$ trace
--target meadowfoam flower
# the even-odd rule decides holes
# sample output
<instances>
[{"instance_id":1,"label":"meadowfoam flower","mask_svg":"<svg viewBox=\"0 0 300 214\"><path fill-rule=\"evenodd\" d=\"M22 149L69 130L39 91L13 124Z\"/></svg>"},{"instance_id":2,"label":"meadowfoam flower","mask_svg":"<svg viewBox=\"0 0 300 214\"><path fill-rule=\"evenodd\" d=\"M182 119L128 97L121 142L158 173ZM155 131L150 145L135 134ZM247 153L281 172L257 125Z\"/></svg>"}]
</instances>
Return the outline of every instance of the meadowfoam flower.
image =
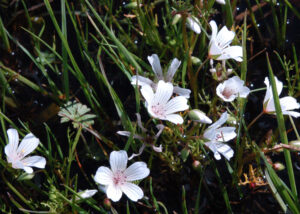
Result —
<instances>
[{"instance_id":1,"label":"meadowfoam flower","mask_svg":"<svg viewBox=\"0 0 300 214\"><path fill-rule=\"evenodd\" d=\"M156 78L155 82L154 82L148 78L138 75L136 75L132 76L131 80L131 84L134 85L138 85L143 87L144 85L148 85L154 89L152 90L156 90L157 86L157 82L160 80L164 80L166 82L172 82L174 76L181 63L177 58L174 58L171 63L171 64L168 69L166 76L164 76L162 70L159 58L157 54L153 54L150 56L148 56L148 60L151 66ZM190 96L191 91L189 89L185 89L174 85L173 89L173 93L175 93L179 95L184 97L189 98Z\"/></svg>"},{"instance_id":2,"label":"meadowfoam flower","mask_svg":"<svg viewBox=\"0 0 300 214\"><path fill-rule=\"evenodd\" d=\"M221 158L221 153L228 161L232 156L233 158L234 151L226 144L223 142L228 142L236 137L235 128L236 127L220 127L227 121L228 117L228 116L227 112L224 112L221 116L219 120L214 123L207 128L204 133L203 137L209 141L204 144L214 153L214 155L215 159L220 160Z\"/></svg>"},{"instance_id":3,"label":"meadowfoam flower","mask_svg":"<svg viewBox=\"0 0 300 214\"><path fill-rule=\"evenodd\" d=\"M297 118L300 117L300 113L295 111L289 111L291 110L300 108L300 104L299 103L298 104L296 99L290 96L285 96L287 97L280 98L279 100L282 112L285 115L290 115ZM269 82L269 80L266 76L264 83L265 83L267 87L265 97L263 103L263 110L265 113L272 114L276 114L276 113L273 94L272 89L272 87ZM278 96L281 94L283 87L283 83L276 78L278 77L275 77L276 86L277 90Z\"/></svg>"},{"instance_id":4,"label":"meadowfoam flower","mask_svg":"<svg viewBox=\"0 0 300 214\"><path fill-rule=\"evenodd\" d=\"M193 16L189 17L187 17L186 21L186 25L189 29L193 31L197 34L200 34L201 32L200 22L199 19Z\"/></svg>"},{"instance_id":5,"label":"meadowfoam flower","mask_svg":"<svg viewBox=\"0 0 300 214\"><path fill-rule=\"evenodd\" d=\"M233 59L239 62L243 61L243 54L242 47L240 46L229 46L235 36L235 34L233 31L229 31L225 25L218 33L218 29L215 21L211 20L209 24L210 24L212 31L212 33L209 45L209 57L216 60L222 60Z\"/></svg>"},{"instance_id":6,"label":"meadowfoam flower","mask_svg":"<svg viewBox=\"0 0 300 214\"><path fill-rule=\"evenodd\" d=\"M29 154L35 150L39 143L39 139L35 137L32 133L27 134L23 139L19 146L19 136L17 130L13 129L8 129L7 132L9 142L5 147L5 155L6 153L8 163L11 163L13 168L18 169L22 169L26 171L24 172L30 173L34 172L33 171L32 167L43 168L45 168L46 160L44 157L39 156L35 156L25 157Z\"/></svg>"},{"instance_id":7,"label":"meadowfoam flower","mask_svg":"<svg viewBox=\"0 0 300 214\"><path fill-rule=\"evenodd\" d=\"M227 102L231 102L237 97L239 97L246 98L250 92L250 90L248 87L244 86L244 81L239 78L238 76L235 76L225 81L217 86L216 91L217 95L224 101Z\"/></svg>"},{"instance_id":8,"label":"meadowfoam flower","mask_svg":"<svg viewBox=\"0 0 300 214\"><path fill-rule=\"evenodd\" d=\"M142 189L138 186L131 182L143 179L149 175L150 171L147 167L146 163L142 162L136 162L127 168L127 164L128 158L126 151L122 150L123 151L115 151L111 152L109 160L111 169L103 166L99 167L94 178L95 181L100 184L105 186L106 196L115 202L119 201L122 196L122 193L126 194L131 201L137 201L142 198L143 198L144 194Z\"/></svg>"},{"instance_id":9,"label":"meadowfoam flower","mask_svg":"<svg viewBox=\"0 0 300 214\"><path fill-rule=\"evenodd\" d=\"M155 94L152 89L149 85L145 85L141 88L141 92L146 101L145 105L149 113L152 117L157 118L163 120L167 120L173 123L178 124L183 124L183 118L178 114L174 114L174 113L188 109L187 100L184 96L177 96L171 99L170 99L172 95L173 91L173 84L159 80L157 87Z\"/></svg>"}]
</instances>

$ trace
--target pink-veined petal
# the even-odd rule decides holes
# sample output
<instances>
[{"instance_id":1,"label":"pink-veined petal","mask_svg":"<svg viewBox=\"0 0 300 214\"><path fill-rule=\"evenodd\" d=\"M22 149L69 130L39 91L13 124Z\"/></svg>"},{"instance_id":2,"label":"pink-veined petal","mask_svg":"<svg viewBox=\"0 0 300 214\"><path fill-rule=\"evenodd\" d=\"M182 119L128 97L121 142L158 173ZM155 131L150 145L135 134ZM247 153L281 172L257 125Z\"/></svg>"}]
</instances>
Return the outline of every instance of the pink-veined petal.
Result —
<instances>
[{"instance_id":1,"label":"pink-veined petal","mask_svg":"<svg viewBox=\"0 0 300 214\"><path fill-rule=\"evenodd\" d=\"M94 180L98 183L102 185L108 185L113 183L113 174L111 170L107 167L102 166L98 168L94 177Z\"/></svg>"},{"instance_id":2,"label":"pink-veined petal","mask_svg":"<svg viewBox=\"0 0 300 214\"><path fill-rule=\"evenodd\" d=\"M5 154L8 156L12 156L15 152L16 154L17 150L19 142L19 137L18 133L16 129L12 129L12 128L7 130L8 140L9 141L7 145L5 147Z\"/></svg>"},{"instance_id":3,"label":"pink-veined petal","mask_svg":"<svg viewBox=\"0 0 300 214\"><path fill-rule=\"evenodd\" d=\"M24 157L36 149L39 143L39 139L35 137L32 133L30 133L26 135L21 142L17 150L17 153L22 155Z\"/></svg>"},{"instance_id":4,"label":"pink-veined petal","mask_svg":"<svg viewBox=\"0 0 300 214\"><path fill-rule=\"evenodd\" d=\"M235 138L236 136L235 129L237 128L233 127L222 127L217 129L216 130L216 134L218 137L217 141L222 142L226 142L231 140Z\"/></svg>"},{"instance_id":5,"label":"pink-veined petal","mask_svg":"<svg viewBox=\"0 0 300 214\"><path fill-rule=\"evenodd\" d=\"M158 79L158 80L162 80L163 79L163 75L161 66L159 58L157 54L153 54L150 56L148 56L148 60L152 67L152 69Z\"/></svg>"},{"instance_id":6,"label":"pink-veined petal","mask_svg":"<svg viewBox=\"0 0 300 214\"><path fill-rule=\"evenodd\" d=\"M126 168L128 159L127 152L123 150L119 151L114 151L110 153L110 156L109 160L111 168L111 169L113 173L117 171L124 171Z\"/></svg>"},{"instance_id":7,"label":"pink-veined petal","mask_svg":"<svg viewBox=\"0 0 300 214\"><path fill-rule=\"evenodd\" d=\"M44 157L38 156L30 156L32 157L28 157L21 160L21 161L24 165L25 166L41 168L45 168L46 163L46 159Z\"/></svg>"},{"instance_id":8,"label":"pink-veined petal","mask_svg":"<svg viewBox=\"0 0 300 214\"><path fill-rule=\"evenodd\" d=\"M148 176L150 172L150 171L147 167L146 163L142 162L135 162L124 171L124 175L126 176L126 181L131 181L140 180Z\"/></svg>"},{"instance_id":9,"label":"pink-veined petal","mask_svg":"<svg viewBox=\"0 0 300 214\"><path fill-rule=\"evenodd\" d=\"M165 120L167 120L175 124L182 124L184 122L182 117L178 114L168 114L167 116L166 114Z\"/></svg>"},{"instance_id":10,"label":"pink-veined petal","mask_svg":"<svg viewBox=\"0 0 300 214\"><path fill-rule=\"evenodd\" d=\"M187 99L182 96L178 96L173 98L165 105L165 114L170 114L175 113L181 111L183 111L189 108L189 106L187 104Z\"/></svg>"},{"instance_id":11,"label":"pink-veined petal","mask_svg":"<svg viewBox=\"0 0 300 214\"><path fill-rule=\"evenodd\" d=\"M181 61L180 61L176 58L174 58L171 63L171 64L168 69L167 73L166 78L165 77L166 82L171 82L175 74L181 63Z\"/></svg>"},{"instance_id":12,"label":"pink-veined petal","mask_svg":"<svg viewBox=\"0 0 300 214\"><path fill-rule=\"evenodd\" d=\"M135 184L128 182L126 183L125 184L121 186L122 192L123 190L124 194L126 194L128 198L135 202L142 198L143 198L144 194L142 189L138 186Z\"/></svg>"},{"instance_id":13,"label":"pink-veined petal","mask_svg":"<svg viewBox=\"0 0 300 214\"><path fill-rule=\"evenodd\" d=\"M111 199L112 201L116 202L120 200L122 196L122 191L120 187L121 186L111 184L110 186L109 184L106 190L107 197Z\"/></svg>"}]
</instances>

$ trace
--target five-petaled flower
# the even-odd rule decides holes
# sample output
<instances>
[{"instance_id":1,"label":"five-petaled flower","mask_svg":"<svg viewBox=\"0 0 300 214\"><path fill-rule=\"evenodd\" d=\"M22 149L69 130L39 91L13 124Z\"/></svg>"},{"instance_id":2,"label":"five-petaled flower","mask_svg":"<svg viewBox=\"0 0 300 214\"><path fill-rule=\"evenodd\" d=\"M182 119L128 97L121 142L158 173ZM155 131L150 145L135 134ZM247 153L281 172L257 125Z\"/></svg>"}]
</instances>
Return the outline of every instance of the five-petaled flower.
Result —
<instances>
[{"instance_id":1,"label":"five-petaled flower","mask_svg":"<svg viewBox=\"0 0 300 214\"><path fill-rule=\"evenodd\" d=\"M229 46L235 36L235 34L233 31L229 31L225 25L218 33L218 29L215 21L211 20L209 24L210 24L212 31L212 33L209 45L209 57L216 60L222 60L233 59L239 62L243 61L243 51L241 46Z\"/></svg>"},{"instance_id":2,"label":"five-petaled flower","mask_svg":"<svg viewBox=\"0 0 300 214\"><path fill-rule=\"evenodd\" d=\"M136 162L127 168L127 164L128 158L126 151L122 150L123 151L115 151L111 152L109 160L111 169L103 166L99 167L94 178L95 181L100 184L106 186L106 194L108 198L115 202L120 200L121 196L122 196L122 192L126 194L131 201L136 201L143 198L144 194L142 189L131 181L141 180L149 175L150 171L147 167L146 163L142 162Z\"/></svg>"},{"instance_id":3,"label":"five-petaled flower","mask_svg":"<svg viewBox=\"0 0 300 214\"><path fill-rule=\"evenodd\" d=\"M291 110L300 108L300 104L298 103L297 103L296 99L290 96L285 96L287 97L280 98L279 100L282 112L282 114L286 115L290 115L294 117L300 117L300 112L290 111ZM267 87L266 92L263 103L263 110L265 113L272 114L276 114L276 113L273 94L272 89L272 87L269 82L269 80L266 76L264 83L265 83ZM275 77L275 81L277 90L278 96L281 94L283 87L283 83L276 78L278 77Z\"/></svg>"},{"instance_id":4,"label":"five-petaled flower","mask_svg":"<svg viewBox=\"0 0 300 214\"><path fill-rule=\"evenodd\" d=\"M224 101L227 102L231 102L237 97L239 97L246 98L250 92L250 90L248 87L244 86L244 81L239 78L238 76L235 76L225 81L217 86L216 91L217 95Z\"/></svg>"},{"instance_id":5,"label":"five-petaled flower","mask_svg":"<svg viewBox=\"0 0 300 214\"><path fill-rule=\"evenodd\" d=\"M229 161L232 156L233 158L234 151L226 144L224 144L224 142L228 142L236 137L235 128L236 127L219 127L221 126L227 121L228 117L228 116L227 112L224 112L221 116L219 120L214 123L207 128L204 133L203 137L209 141L204 144L214 153L214 157L218 160L222 159L221 158L220 153Z\"/></svg>"},{"instance_id":6,"label":"five-petaled flower","mask_svg":"<svg viewBox=\"0 0 300 214\"><path fill-rule=\"evenodd\" d=\"M157 87L157 81L162 80L166 82L172 82L172 80L175 74L181 63L177 58L174 58L171 63L171 64L168 69L166 76L164 76L162 70L161 66L160 61L157 54L153 54L150 56L148 56L148 60L152 67L152 69L156 77L156 82L154 82L148 78L138 75L136 75L132 76L131 80L131 84L134 85L138 85L143 87L144 85L148 85L154 89L155 91ZM190 96L191 91L188 89L182 88L174 85L173 89L173 93L189 98Z\"/></svg>"},{"instance_id":7,"label":"five-petaled flower","mask_svg":"<svg viewBox=\"0 0 300 214\"><path fill-rule=\"evenodd\" d=\"M13 129L8 129L7 132L9 142L5 147L5 153L7 157L7 161L12 164L12 167L16 169L22 169L26 171L28 173L32 173L33 171L32 167L43 168L45 168L46 160L44 157L38 156L34 156L26 157L28 154L35 150L39 143L39 139L35 137L32 133L27 134L23 139L19 146L19 136L17 130Z\"/></svg>"},{"instance_id":8,"label":"five-petaled flower","mask_svg":"<svg viewBox=\"0 0 300 214\"><path fill-rule=\"evenodd\" d=\"M145 105L149 113L152 117L157 118L163 120L167 120L173 123L178 124L183 124L183 118L178 114L174 114L174 113L188 109L187 100L184 96L177 96L171 99L170 99L172 95L173 91L173 85L170 83L166 83L160 79L157 86L156 92L154 93L152 88L148 85L145 85L141 88L141 92L146 101Z\"/></svg>"}]
</instances>

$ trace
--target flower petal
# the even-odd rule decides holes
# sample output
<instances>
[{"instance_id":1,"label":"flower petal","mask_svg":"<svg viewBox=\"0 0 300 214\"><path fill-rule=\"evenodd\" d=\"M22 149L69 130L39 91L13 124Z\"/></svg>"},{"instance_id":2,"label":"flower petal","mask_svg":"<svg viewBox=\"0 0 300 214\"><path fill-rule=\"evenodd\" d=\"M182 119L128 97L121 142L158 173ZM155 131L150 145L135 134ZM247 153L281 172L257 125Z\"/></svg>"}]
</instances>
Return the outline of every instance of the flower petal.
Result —
<instances>
[{"instance_id":1,"label":"flower petal","mask_svg":"<svg viewBox=\"0 0 300 214\"><path fill-rule=\"evenodd\" d=\"M142 189L138 186L135 184L127 182L126 184L125 182L125 184L121 186L122 191L126 194L128 198L135 202L142 198L143 198L144 194Z\"/></svg>"},{"instance_id":2,"label":"flower petal","mask_svg":"<svg viewBox=\"0 0 300 214\"><path fill-rule=\"evenodd\" d=\"M208 142L204 144L214 153L214 156L216 160L220 160L221 159L220 154L221 154L228 160L230 160L231 157L233 157L234 152L231 147L226 144L220 142L216 142L212 141L213 142Z\"/></svg>"},{"instance_id":3,"label":"flower petal","mask_svg":"<svg viewBox=\"0 0 300 214\"><path fill-rule=\"evenodd\" d=\"M226 26L224 26L218 33L216 39L216 40L218 43L220 47L220 48L224 49L225 48L231 43L235 36L235 32L231 31L230 32Z\"/></svg>"},{"instance_id":4,"label":"flower petal","mask_svg":"<svg viewBox=\"0 0 300 214\"><path fill-rule=\"evenodd\" d=\"M21 142L17 150L17 153L22 155L24 157L30 153L35 150L39 143L39 139L35 137L32 133L30 133L26 135Z\"/></svg>"},{"instance_id":5,"label":"flower petal","mask_svg":"<svg viewBox=\"0 0 300 214\"><path fill-rule=\"evenodd\" d=\"M299 109L300 107L300 105L295 98L291 97L292 96L289 96L281 98L279 100L282 111L286 111L295 109Z\"/></svg>"},{"instance_id":6,"label":"flower petal","mask_svg":"<svg viewBox=\"0 0 300 214\"><path fill-rule=\"evenodd\" d=\"M90 190L88 189L83 191L78 192L78 193L82 199L83 198L89 198L96 194L98 191L99 190L93 189ZM76 197L77 200L81 198L78 197Z\"/></svg>"},{"instance_id":7,"label":"flower petal","mask_svg":"<svg viewBox=\"0 0 300 214\"><path fill-rule=\"evenodd\" d=\"M209 41L212 41L216 39L218 31L218 28L216 22L213 20L212 19L209 23L209 24L211 27L212 35L211 36L211 40Z\"/></svg>"},{"instance_id":8,"label":"flower petal","mask_svg":"<svg viewBox=\"0 0 300 214\"><path fill-rule=\"evenodd\" d=\"M170 114L166 115L166 116L164 120L167 120L175 124L182 124L184 122L182 117L178 114Z\"/></svg>"},{"instance_id":9,"label":"flower petal","mask_svg":"<svg viewBox=\"0 0 300 214\"><path fill-rule=\"evenodd\" d=\"M108 185L113 183L113 174L111 170L107 167L102 166L98 168L96 172L96 176L95 174L94 179L97 183L104 185Z\"/></svg>"},{"instance_id":10,"label":"flower petal","mask_svg":"<svg viewBox=\"0 0 300 214\"><path fill-rule=\"evenodd\" d=\"M154 98L154 93L152 88L148 85L144 85L141 89L141 92L143 96L148 104L151 104Z\"/></svg>"},{"instance_id":11,"label":"flower petal","mask_svg":"<svg viewBox=\"0 0 300 214\"><path fill-rule=\"evenodd\" d=\"M46 163L46 159L44 157L38 156L30 156L32 157L28 157L21 160L21 161L24 165L25 166L34 167L41 168L45 168Z\"/></svg>"},{"instance_id":12,"label":"flower petal","mask_svg":"<svg viewBox=\"0 0 300 214\"><path fill-rule=\"evenodd\" d=\"M113 173L117 171L124 171L126 168L128 159L127 152L123 150L119 151L114 151L110 153L110 157L109 161L110 163L111 169Z\"/></svg>"},{"instance_id":13,"label":"flower petal","mask_svg":"<svg viewBox=\"0 0 300 214\"><path fill-rule=\"evenodd\" d=\"M189 106L187 104L187 99L182 96L178 96L173 98L165 105L165 114L171 114L176 112L183 111L189 108Z\"/></svg>"},{"instance_id":14,"label":"flower petal","mask_svg":"<svg viewBox=\"0 0 300 214\"><path fill-rule=\"evenodd\" d=\"M239 62L243 61L243 51L241 46L230 46L224 49L223 50L222 55L221 55L216 59L219 60L233 59Z\"/></svg>"},{"instance_id":15,"label":"flower petal","mask_svg":"<svg viewBox=\"0 0 300 214\"><path fill-rule=\"evenodd\" d=\"M131 83L132 85L136 85L140 86L149 85L151 87L153 87L155 85L152 80L151 80L148 78L138 75L135 75L131 77Z\"/></svg>"},{"instance_id":16,"label":"flower petal","mask_svg":"<svg viewBox=\"0 0 300 214\"><path fill-rule=\"evenodd\" d=\"M216 129L221 126L226 122L228 118L228 114L227 111L223 113L219 119L220 120L218 120L214 123L207 128L209 129Z\"/></svg>"},{"instance_id":17,"label":"flower petal","mask_svg":"<svg viewBox=\"0 0 300 214\"><path fill-rule=\"evenodd\" d=\"M231 140L235 138L236 136L235 129L237 128L233 127L222 127L217 129L216 130L216 136L218 136L218 139L216 139L217 141L222 142L226 142Z\"/></svg>"},{"instance_id":18,"label":"flower petal","mask_svg":"<svg viewBox=\"0 0 300 214\"><path fill-rule=\"evenodd\" d=\"M299 112L291 111L283 111L282 113L285 115L289 115L296 118L300 117L300 113Z\"/></svg>"},{"instance_id":19,"label":"flower petal","mask_svg":"<svg viewBox=\"0 0 300 214\"><path fill-rule=\"evenodd\" d=\"M162 68L161 67L159 58L157 54L153 54L150 56L148 56L148 60L152 67L152 69L158 79L158 80L162 80L163 78Z\"/></svg>"},{"instance_id":20,"label":"flower petal","mask_svg":"<svg viewBox=\"0 0 300 214\"><path fill-rule=\"evenodd\" d=\"M167 82L167 83L161 80L158 83L155 95L154 96L153 103L151 104L158 104L163 105L167 103L171 97L173 93L173 85L171 83ZM150 106L150 103L149 104Z\"/></svg>"},{"instance_id":21,"label":"flower petal","mask_svg":"<svg viewBox=\"0 0 300 214\"><path fill-rule=\"evenodd\" d=\"M176 86L174 86L173 91L173 93L177 94L184 97L188 99L190 96L191 90L183 88Z\"/></svg>"},{"instance_id":22,"label":"flower petal","mask_svg":"<svg viewBox=\"0 0 300 214\"><path fill-rule=\"evenodd\" d=\"M24 169L26 173L30 174L33 173L33 169L30 167L25 167L22 169Z\"/></svg>"},{"instance_id":23,"label":"flower petal","mask_svg":"<svg viewBox=\"0 0 300 214\"><path fill-rule=\"evenodd\" d=\"M133 181L140 180L148 176L150 172L151 171L147 168L147 164L143 162L135 162L124 171L124 175L126 176L126 180L129 181Z\"/></svg>"},{"instance_id":24,"label":"flower petal","mask_svg":"<svg viewBox=\"0 0 300 214\"><path fill-rule=\"evenodd\" d=\"M16 129L8 129L7 131L8 139L9 143L5 146L5 154L8 156L12 156L12 154L16 153L18 147L19 141L19 137L18 133Z\"/></svg>"},{"instance_id":25,"label":"flower petal","mask_svg":"<svg viewBox=\"0 0 300 214\"><path fill-rule=\"evenodd\" d=\"M106 190L107 197L111 199L112 201L116 202L120 200L122 196L122 191L120 187L118 186L116 186L112 184L110 186L109 184Z\"/></svg>"},{"instance_id":26,"label":"flower petal","mask_svg":"<svg viewBox=\"0 0 300 214\"><path fill-rule=\"evenodd\" d=\"M176 58L174 58L171 63L171 64L168 69L167 73L166 78L165 77L166 82L171 82L175 74L181 63L181 61L180 61Z\"/></svg>"}]
</instances>

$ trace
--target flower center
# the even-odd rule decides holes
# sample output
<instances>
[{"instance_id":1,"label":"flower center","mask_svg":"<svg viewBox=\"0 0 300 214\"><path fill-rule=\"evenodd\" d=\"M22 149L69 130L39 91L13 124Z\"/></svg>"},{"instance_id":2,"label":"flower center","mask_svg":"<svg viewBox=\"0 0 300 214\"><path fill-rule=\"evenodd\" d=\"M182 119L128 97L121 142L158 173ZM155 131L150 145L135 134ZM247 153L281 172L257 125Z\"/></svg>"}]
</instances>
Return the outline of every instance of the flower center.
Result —
<instances>
[{"instance_id":1,"label":"flower center","mask_svg":"<svg viewBox=\"0 0 300 214\"><path fill-rule=\"evenodd\" d=\"M164 117L165 115L165 113L164 106L159 103L152 105L151 109L154 114L159 117Z\"/></svg>"},{"instance_id":2,"label":"flower center","mask_svg":"<svg viewBox=\"0 0 300 214\"><path fill-rule=\"evenodd\" d=\"M235 95L235 90L231 88L225 88L222 93L222 94L225 98L229 99L231 95L232 96L234 93Z\"/></svg>"},{"instance_id":3,"label":"flower center","mask_svg":"<svg viewBox=\"0 0 300 214\"><path fill-rule=\"evenodd\" d=\"M127 178L122 171L116 171L114 174L113 179L113 183L116 185L122 185L126 182L126 178Z\"/></svg>"}]
</instances>

